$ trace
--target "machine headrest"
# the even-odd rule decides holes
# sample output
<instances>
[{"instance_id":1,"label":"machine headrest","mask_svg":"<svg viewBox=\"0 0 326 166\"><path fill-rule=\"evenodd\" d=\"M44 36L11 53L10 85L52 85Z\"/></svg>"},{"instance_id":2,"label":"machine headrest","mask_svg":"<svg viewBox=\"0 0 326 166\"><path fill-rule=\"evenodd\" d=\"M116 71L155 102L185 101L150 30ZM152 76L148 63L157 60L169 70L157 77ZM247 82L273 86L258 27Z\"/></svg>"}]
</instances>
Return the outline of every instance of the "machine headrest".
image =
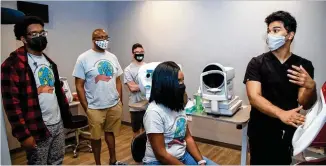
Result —
<instances>
[{"instance_id":1,"label":"machine headrest","mask_svg":"<svg viewBox=\"0 0 326 166\"><path fill-rule=\"evenodd\" d=\"M208 75L203 76L203 82L206 87L211 89L212 88L218 88L222 87L224 83L224 79L225 79L223 75L217 73L213 73ZM203 73L208 71L217 70L223 72L224 72L222 65L216 64L209 64L204 68Z\"/></svg>"}]
</instances>

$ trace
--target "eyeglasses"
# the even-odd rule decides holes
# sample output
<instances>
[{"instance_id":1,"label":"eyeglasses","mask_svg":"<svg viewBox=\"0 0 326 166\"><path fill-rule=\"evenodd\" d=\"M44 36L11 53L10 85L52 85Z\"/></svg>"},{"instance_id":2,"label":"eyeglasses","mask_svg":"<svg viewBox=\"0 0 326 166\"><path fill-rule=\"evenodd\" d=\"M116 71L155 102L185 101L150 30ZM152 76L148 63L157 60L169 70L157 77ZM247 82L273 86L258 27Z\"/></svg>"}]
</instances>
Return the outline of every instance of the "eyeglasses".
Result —
<instances>
[{"instance_id":1,"label":"eyeglasses","mask_svg":"<svg viewBox=\"0 0 326 166\"><path fill-rule=\"evenodd\" d=\"M144 54L146 52L142 51L137 51L132 53L136 54Z\"/></svg>"},{"instance_id":2,"label":"eyeglasses","mask_svg":"<svg viewBox=\"0 0 326 166\"><path fill-rule=\"evenodd\" d=\"M110 37L106 36L104 37L94 37L93 40L106 40L110 41Z\"/></svg>"},{"instance_id":3,"label":"eyeglasses","mask_svg":"<svg viewBox=\"0 0 326 166\"><path fill-rule=\"evenodd\" d=\"M30 36L33 38L41 36L45 36L43 37L47 36L48 32L49 31L43 31L39 32L30 32L26 34Z\"/></svg>"}]
</instances>

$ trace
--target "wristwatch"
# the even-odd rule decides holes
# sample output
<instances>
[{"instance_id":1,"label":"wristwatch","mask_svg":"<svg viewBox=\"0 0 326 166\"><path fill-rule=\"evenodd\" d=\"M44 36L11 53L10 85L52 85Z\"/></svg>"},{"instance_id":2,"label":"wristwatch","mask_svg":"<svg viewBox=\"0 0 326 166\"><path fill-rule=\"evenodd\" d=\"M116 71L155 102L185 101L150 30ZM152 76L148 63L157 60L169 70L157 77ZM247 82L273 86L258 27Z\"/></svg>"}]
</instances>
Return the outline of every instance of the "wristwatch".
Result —
<instances>
[{"instance_id":1,"label":"wristwatch","mask_svg":"<svg viewBox=\"0 0 326 166\"><path fill-rule=\"evenodd\" d=\"M198 160L198 165L205 164L206 164L206 160L200 160L199 162Z\"/></svg>"}]
</instances>

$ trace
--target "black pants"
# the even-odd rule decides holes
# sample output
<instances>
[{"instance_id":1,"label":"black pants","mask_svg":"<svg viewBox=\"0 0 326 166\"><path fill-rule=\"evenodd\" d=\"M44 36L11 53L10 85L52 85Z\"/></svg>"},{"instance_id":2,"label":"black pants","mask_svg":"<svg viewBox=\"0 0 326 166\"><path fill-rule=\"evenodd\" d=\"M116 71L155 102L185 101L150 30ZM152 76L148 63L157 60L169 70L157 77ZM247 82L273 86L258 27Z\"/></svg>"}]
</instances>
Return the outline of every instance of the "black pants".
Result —
<instances>
[{"instance_id":1,"label":"black pants","mask_svg":"<svg viewBox=\"0 0 326 166\"><path fill-rule=\"evenodd\" d=\"M284 135L283 130L275 131L270 131L269 133L267 128L266 131L262 132L256 131L258 132L253 135L249 135L250 157L251 157L250 161L250 165L290 165L292 161L293 148L291 143L293 135L293 131L284 131Z\"/></svg>"},{"instance_id":2,"label":"black pants","mask_svg":"<svg viewBox=\"0 0 326 166\"><path fill-rule=\"evenodd\" d=\"M146 111L132 111L130 112L131 116L131 124L133 132L137 132L138 131L145 126L143 124L143 119L145 112Z\"/></svg>"}]
</instances>

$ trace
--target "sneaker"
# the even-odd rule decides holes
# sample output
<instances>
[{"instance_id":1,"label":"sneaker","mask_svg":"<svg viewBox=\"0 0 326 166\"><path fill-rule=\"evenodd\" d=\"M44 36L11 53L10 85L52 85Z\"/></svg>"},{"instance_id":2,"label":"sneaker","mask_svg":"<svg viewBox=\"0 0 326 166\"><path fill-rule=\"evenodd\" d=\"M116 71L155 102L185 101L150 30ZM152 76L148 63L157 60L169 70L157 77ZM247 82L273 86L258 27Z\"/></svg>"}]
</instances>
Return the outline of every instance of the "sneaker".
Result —
<instances>
[{"instance_id":1,"label":"sneaker","mask_svg":"<svg viewBox=\"0 0 326 166\"><path fill-rule=\"evenodd\" d=\"M120 161L116 161L115 163L109 165L127 165L127 164Z\"/></svg>"}]
</instances>

